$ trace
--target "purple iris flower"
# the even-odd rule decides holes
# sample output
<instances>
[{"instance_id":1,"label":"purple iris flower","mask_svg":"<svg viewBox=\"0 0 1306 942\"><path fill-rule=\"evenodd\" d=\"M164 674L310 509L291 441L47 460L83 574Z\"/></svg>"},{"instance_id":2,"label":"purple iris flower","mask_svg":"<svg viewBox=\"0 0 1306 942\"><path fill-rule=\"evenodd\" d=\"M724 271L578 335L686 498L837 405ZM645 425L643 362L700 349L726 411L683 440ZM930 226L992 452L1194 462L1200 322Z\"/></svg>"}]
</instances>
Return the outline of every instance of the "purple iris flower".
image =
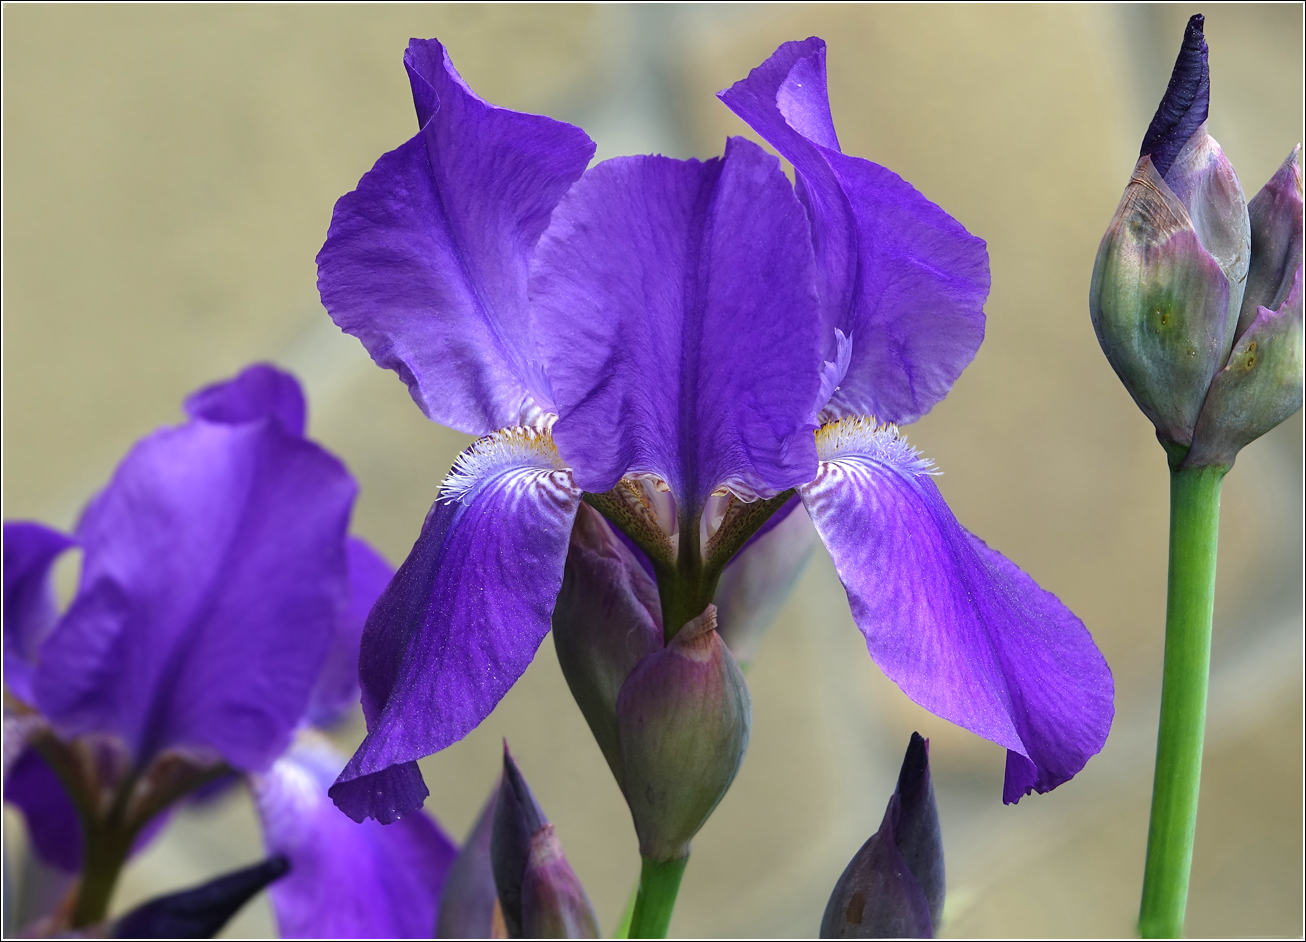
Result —
<instances>
[{"instance_id":1,"label":"purple iris flower","mask_svg":"<svg viewBox=\"0 0 1306 942\"><path fill-rule=\"evenodd\" d=\"M358 703L358 646L367 612L393 573L383 557L346 532L357 486L341 462L304 436L305 400L294 377L267 366L253 366L233 380L206 388L187 399L188 422L153 433L135 445L69 536L31 522L4 524L4 628L6 703L5 798L25 811L35 851L47 862L70 873L117 864L158 830L170 805L203 784L239 771L251 776L269 848L288 857L292 871L270 890L281 928L287 935L429 936L441 882L455 848L431 819L416 815L400 829L356 826L330 804L325 790L340 769L302 727L333 722ZM58 614L50 584L51 568L64 550L81 551L80 585L65 612ZM410 875L396 883L395 867Z\"/></svg>"},{"instance_id":2,"label":"purple iris flower","mask_svg":"<svg viewBox=\"0 0 1306 942\"><path fill-rule=\"evenodd\" d=\"M1111 673L1081 622L1052 595L958 524L932 482L932 467L901 439L895 426L926 414L970 362L982 339L989 278L985 245L891 171L840 151L826 97L823 41L788 43L722 98L795 166L792 186L775 158L745 139L731 138L723 157L705 161L646 156L611 159L587 169L595 145L575 126L493 106L474 95L437 41L412 41L405 57L420 125L417 135L381 159L337 205L318 263L321 295L335 323L361 340L378 364L397 371L429 419L484 437L458 458L410 554L368 618L359 668L369 734L331 791L336 803L353 817L393 821L419 808L427 792L415 760L455 742L479 724L527 667L547 632L578 504L591 501L641 550L658 581L664 628L670 637L710 603L723 570L758 529L802 501L837 568L873 658L910 697L934 712L1007 747L1006 801L1071 778L1105 742L1113 711Z\"/></svg>"}]
</instances>

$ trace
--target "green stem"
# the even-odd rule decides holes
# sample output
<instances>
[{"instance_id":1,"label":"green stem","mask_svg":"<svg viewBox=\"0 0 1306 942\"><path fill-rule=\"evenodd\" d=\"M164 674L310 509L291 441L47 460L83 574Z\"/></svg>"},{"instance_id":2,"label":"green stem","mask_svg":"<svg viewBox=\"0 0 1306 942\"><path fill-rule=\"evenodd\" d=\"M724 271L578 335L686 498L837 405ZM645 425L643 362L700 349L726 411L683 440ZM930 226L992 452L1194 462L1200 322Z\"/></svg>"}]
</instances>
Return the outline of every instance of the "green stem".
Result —
<instances>
[{"instance_id":1,"label":"green stem","mask_svg":"<svg viewBox=\"0 0 1306 942\"><path fill-rule=\"evenodd\" d=\"M638 880L629 895L613 938L618 939L630 939L630 931L639 890Z\"/></svg>"},{"instance_id":2,"label":"green stem","mask_svg":"<svg viewBox=\"0 0 1306 942\"><path fill-rule=\"evenodd\" d=\"M80 886L72 917L71 927L80 928L102 922L107 916L113 892L130 851L132 841L138 829L127 822L127 809L139 776L134 772L127 775L115 795L112 805L102 817L92 815L83 817L84 860Z\"/></svg>"},{"instance_id":3,"label":"green stem","mask_svg":"<svg viewBox=\"0 0 1306 942\"><path fill-rule=\"evenodd\" d=\"M642 863L638 894L629 930L629 939L661 939L666 937L682 876L688 861L688 857L671 861L659 861L644 857Z\"/></svg>"},{"instance_id":4,"label":"green stem","mask_svg":"<svg viewBox=\"0 0 1306 942\"><path fill-rule=\"evenodd\" d=\"M1216 564L1220 487L1227 468L1192 468L1172 472L1168 589L1162 695L1154 786L1139 926L1143 938L1178 938L1182 932L1196 822L1208 682Z\"/></svg>"},{"instance_id":5,"label":"green stem","mask_svg":"<svg viewBox=\"0 0 1306 942\"><path fill-rule=\"evenodd\" d=\"M73 928L89 926L103 921L107 915L111 898L130 848L130 839L123 839L124 835L101 832L94 835L89 835L85 847L86 858L81 884L72 918Z\"/></svg>"}]
</instances>

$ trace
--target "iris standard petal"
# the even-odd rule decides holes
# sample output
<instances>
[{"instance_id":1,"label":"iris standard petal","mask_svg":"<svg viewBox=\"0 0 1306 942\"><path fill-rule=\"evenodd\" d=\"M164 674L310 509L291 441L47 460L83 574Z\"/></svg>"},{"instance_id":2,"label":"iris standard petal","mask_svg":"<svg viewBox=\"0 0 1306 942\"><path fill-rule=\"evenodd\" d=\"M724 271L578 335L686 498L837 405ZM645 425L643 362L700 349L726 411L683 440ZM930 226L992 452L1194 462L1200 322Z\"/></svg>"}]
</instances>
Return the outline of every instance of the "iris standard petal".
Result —
<instances>
[{"instance_id":1,"label":"iris standard petal","mask_svg":"<svg viewBox=\"0 0 1306 942\"><path fill-rule=\"evenodd\" d=\"M397 371L428 418L469 433L482 434L517 423L533 407L548 405L548 390L537 365L525 303L528 258L557 201L586 168L595 144L578 128L547 118L498 108L480 99L465 85L439 42L413 40L404 56L422 129L414 138L382 157L354 191L338 200L325 244L318 257L321 299L338 326L359 338L379 365Z\"/></svg>"},{"instance_id":2,"label":"iris standard petal","mask_svg":"<svg viewBox=\"0 0 1306 942\"><path fill-rule=\"evenodd\" d=\"M269 853L284 854L291 862L291 872L268 889L281 936L295 938L430 938L436 922L438 899L458 848L432 818L418 813L388 827L371 821L356 823L340 812L327 797L327 789L343 765L343 758L318 737L306 733L268 772L250 777Z\"/></svg>"},{"instance_id":3,"label":"iris standard petal","mask_svg":"<svg viewBox=\"0 0 1306 942\"><path fill-rule=\"evenodd\" d=\"M1010 804L1034 789L1042 793L1070 779L1104 744L1113 715L1113 681L1106 663L1079 619L1022 571L959 525L931 480L930 466L891 429L863 420L845 420L822 430L818 447L822 461L820 474L799 492L847 590L853 615L878 666L914 700L936 714L1009 749L1004 800Z\"/></svg>"},{"instance_id":4,"label":"iris standard petal","mask_svg":"<svg viewBox=\"0 0 1306 942\"><path fill-rule=\"evenodd\" d=\"M38 649L54 626L57 616L50 578L51 570L60 555L75 543L71 537L38 523L18 521L3 524L3 619L4 683L13 695L28 703L32 702L32 677L37 661Z\"/></svg>"},{"instance_id":5,"label":"iris standard petal","mask_svg":"<svg viewBox=\"0 0 1306 942\"><path fill-rule=\"evenodd\" d=\"M322 727L337 722L360 701L359 662L361 638L369 612L394 575L394 569L384 557L363 540L351 536L346 545L349 593L348 604L337 623L326 659L311 696L306 718L311 725Z\"/></svg>"},{"instance_id":6,"label":"iris standard petal","mask_svg":"<svg viewBox=\"0 0 1306 942\"><path fill-rule=\"evenodd\" d=\"M571 528L580 497L548 434L517 427L483 439L458 458L409 555L372 610L364 631L360 673L368 735L330 792L337 804L356 821L370 816L387 823L417 810L427 794L414 760L445 748L478 726L528 666L546 633L561 582Z\"/></svg>"},{"instance_id":7,"label":"iris standard petal","mask_svg":"<svg viewBox=\"0 0 1306 942\"><path fill-rule=\"evenodd\" d=\"M826 96L825 42L815 37L782 45L770 59L718 97L794 165L799 190L809 214L821 288L824 327L823 356L831 365L839 361L838 329L852 342L848 368L827 407L832 416L871 415L899 424L916 420L944 397L978 350L984 331L983 305L990 285L986 244L895 174L875 163L840 153Z\"/></svg>"},{"instance_id":8,"label":"iris standard petal","mask_svg":"<svg viewBox=\"0 0 1306 942\"><path fill-rule=\"evenodd\" d=\"M237 377L208 386L193 393L185 400L185 411L193 418L223 424L241 424L271 418L279 421L287 432L300 436L304 434L306 422L306 404L303 392L295 377L268 364L255 364L243 370Z\"/></svg>"},{"instance_id":9,"label":"iris standard petal","mask_svg":"<svg viewBox=\"0 0 1306 942\"><path fill-rule=\"evenodd\" d=\"M539 342L560 416L553 434L585 491L606 492L627 472L650 472L666 480L684 510L694 516L714 489L725 484L741 496L770 496L810 479L816 468L811 436L820 371L818 314L811 250L803 212L775 159L744 139L730 139L724 158L699 163L652 156L610 159L588 172L560 203L532 261L530 289Z\"/></svg>"},{"instance_id":10,"label":"iris standard petal","mask_svg":"<svg viewBox=\"0 0 1306 942\"><path fill-rule=\"evenodd\" d=\"M228 425L199 421L160 431L139 442L120 465L108 486L88 507L76 531L83 553L80 587L72 605L44 646L35 681L36 703L65 736L101 732L120 735L141 767L168 747L209 747L239 769L263 769L283 750L303 714L345 600L345 533L356 485L338 460L274 422Z\"/></svg>"}]
</instances>

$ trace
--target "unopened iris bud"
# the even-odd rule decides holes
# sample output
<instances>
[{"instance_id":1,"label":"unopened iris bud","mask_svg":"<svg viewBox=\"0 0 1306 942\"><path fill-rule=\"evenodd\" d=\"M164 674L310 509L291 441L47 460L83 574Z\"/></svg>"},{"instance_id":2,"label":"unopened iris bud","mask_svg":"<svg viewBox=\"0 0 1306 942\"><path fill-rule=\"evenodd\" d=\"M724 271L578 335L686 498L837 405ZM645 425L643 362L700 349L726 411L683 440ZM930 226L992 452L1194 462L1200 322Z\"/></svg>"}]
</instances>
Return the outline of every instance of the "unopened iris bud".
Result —
<instances>
[{"instance_id":1,"label":"unopened iris bud","mask_svg":"<svg viewBox=\"0 0 1306 942\"><path fill-rule=\"evenodd\" d=\"M1209 75L1201 15L1191 17L1169 86L1146 133L1132 179L1099 248L1090 289L1090 313L1102 350L1137 404L1155 426L1162 444L1181 455L1189 444L1212 378L1226 363L1236 332L1250 258L1251 240L1246 203L1235 172L1205 127L1209 101Z\"/></svg>"},{"instance_id":2,"label":"unopened iris bud","mask_svg":"<svg viewBox=\"0 0 1306 942\"><path fill-rule=\"evenodd\" d=\"M1246 295L1238 324L1238 336L1226 366L1214 377L1197 423L1192 446L1184 461L1184 467L1231 467L1239 450L1303 407L1303 185L1297 147L1248 207L1252 222L1252 259Z\"/></svg>"},{"instance_id":3,"label":"unopened iris bud","mask_svg":"<svg viewBox=\"0 0 1306 942\"><path fill-rule=\"evenodd\" d=\"M441 894L435 933L435 938L481 938L504 937L505 932L495 933L495 911L499 904L491 861L491 842L496 804L501 780L496 785L448 872Z\"/></svg>"},{"instance_id":4,"label":"unopened iris bud","mask_svg":"<svg viewBox=\"0 0 1306 942\"><path fill-rule=\"evenodd\" d=\"M616 704L619 691L633 668L646 656L663 648L658 589L629 549L614 532L602 515L587 505L580 504L573 529L561 584L552 619L552 632L562 672L619 784L622 780L620 754L617 738Z\"/></svg>"},{"instance_id":5,"label":"unopened iris bud","mask_svg":"<svg viewBox=\"0 0 1306 942\"><path fill-rule=\"evenodd\" d=\"M665 648L644 658L625 681L617 700L617 720L622 772L621 784L639 836L641 855L655 861L683 860L689 854L689 844L731 785L746 751L751 725L751 699L741 670L716 630L716 608L710 604L702 614L684 626Z\"/></svg>"},{"instance_id":6,"label":"unopened iris bud","mask_svg":"<svg viewBox=\"0 0 1306 942\"><path fill-rule=\"evenodd\" d=\"M510 756L505 742L504 770L495 809L490 845L492 870L505 926L510 938L599 938L597 918L582 886L567 862L553 829Z\"/></svg>"},{"instance_id":7,"label":"unopened iris bud","mask_svg":"<svg viewBox=\"0 0 1306 942\"><path fill-rule=\"evenodd\" d=\"M275 856L257 864L223 875L195 888L159 897L145 903L118 919L111 929L115 938L160 938L171 939L212 938L257 893L289 872L290 866L286 856Z\"/></svg>"},{"instance_id":8,"label":"unopened iris bud","mask_svg":"<svg viewBox=\"0 0 1306 942\"><path fill-rule=\"evenodd\" d=\"M597 919L583 887L566 860L552 824L548 822L531 836L528 861L522 885L523 938L599 938Z\"/></svg>"},{"instance_id":9,"label":"unopened iris bud","mask_svg":"<svg viewBox=\"0 0 1306 942\"><path fill-rule=\"evenodd\" d=\"M929 770L927 740L913 733L897 782L880 827L858 851L837 882L822 919L820 938L882 938L897 937L932 938L942 915L945 892L944 862L940 830Z\"/></svg>"},{"instance_id":10,"label":"unopened iris bud","mask_svg":"<svg viewBox=\"0 0 1306 942\"><path fill-rule=\"evenodd\" d=\"M1299 159L1301 146L1297 144L1269 181L1248 204L1251 233L1251 258L1238 329L1239 336L1249 327L1261 307L1277 311L1288 298L1303 263L1303 179Z\"/></svg>"},{"instance_id":11,"label":"unopened iris bud","mask_svg":"<svg viewBox=\"0 0 1306 942\"><path fill-rule=\"evenodd\" d=\"M657 585L599 512L582 503L574 525L562 585L553 615L553 633L562 671L628 802L645 857L666 862L686 857L690 842L731 784L746 750L751 722L751 702L741 670L717 631L716 608L712 605L665 644Z\"/></svg>"}]
</instances>

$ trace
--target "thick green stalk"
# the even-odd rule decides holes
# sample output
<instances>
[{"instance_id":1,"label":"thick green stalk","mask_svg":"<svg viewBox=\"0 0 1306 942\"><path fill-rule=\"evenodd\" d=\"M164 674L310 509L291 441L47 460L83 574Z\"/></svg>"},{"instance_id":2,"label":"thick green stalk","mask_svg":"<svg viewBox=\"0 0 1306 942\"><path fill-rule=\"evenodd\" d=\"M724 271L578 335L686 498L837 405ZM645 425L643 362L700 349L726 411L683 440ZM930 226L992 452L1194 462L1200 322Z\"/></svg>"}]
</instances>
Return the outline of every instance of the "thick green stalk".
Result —
<instances>
[{"instance_id":1,"label":"thick green stalk","mask_svg":"<svg viewBox=\"0 0 1306 942\"><path fill-rule=\"evenodd\" d=\"M642 861L639 889L629 929L629 939L662 939L666 936L683 874L689 858L670 861L659 861L644 857Z\"/></svg>"},{"instance_id":2,"label":"thick green stalk","mask_svg":"<svg viewBox=\"0 0 1306 942\"><path fill-rule=\"evenodd\" d=\"M84 861L80 887L72 917L72 928L80 928L101 922L106 918L112 895L128 855L135 830L125 821L128 802L137 781L136 775L129 775L119 788L112 805L103 817L82 817Z\"/></svg>"},{"instance_id":3,"label":"thick green stalk","mask_svg":"<svg viewBox=\"0 0 1306 942\"><path fill-rule=\"evenodd\" d=\"M1143 938L1178 938L1182 932L1196 822L1208 683L1216 564L1220 489L1226 468L1172 470L1168 589L1162 695L1154 786L1139 926Z\"/></svg>"}]
</instances>

